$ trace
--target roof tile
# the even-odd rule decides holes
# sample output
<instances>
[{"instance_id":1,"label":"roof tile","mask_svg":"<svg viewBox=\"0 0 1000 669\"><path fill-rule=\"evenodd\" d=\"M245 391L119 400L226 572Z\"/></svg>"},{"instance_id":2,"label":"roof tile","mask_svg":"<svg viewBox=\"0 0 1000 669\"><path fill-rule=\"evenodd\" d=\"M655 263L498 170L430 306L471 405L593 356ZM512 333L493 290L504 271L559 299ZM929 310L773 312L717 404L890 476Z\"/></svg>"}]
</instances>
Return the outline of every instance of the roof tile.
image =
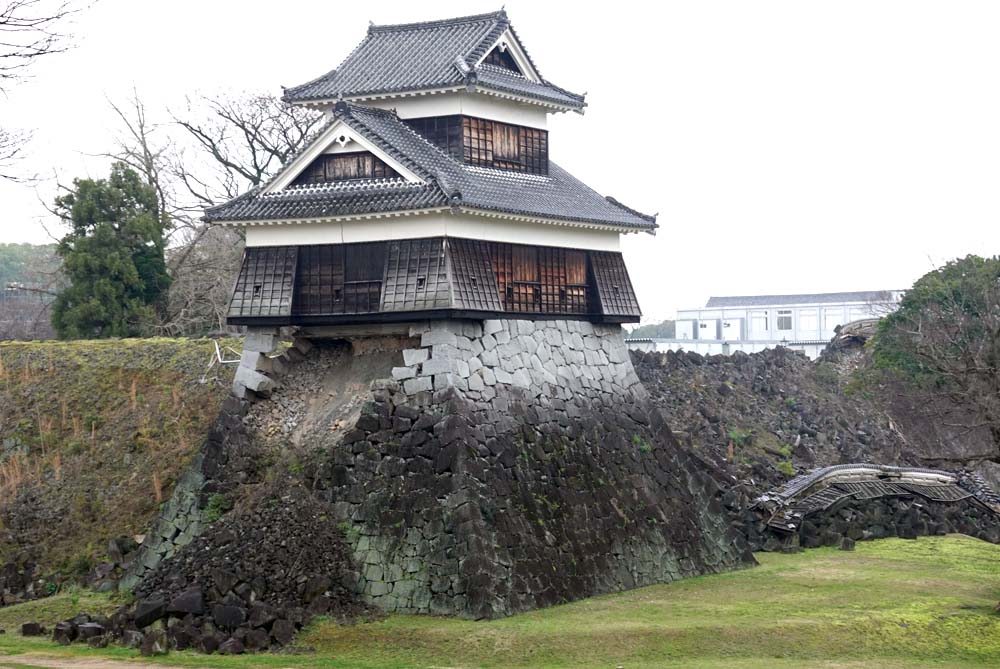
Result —
<instances>
[{"instance_id":1,"label":"roof tile","mask_svg":"<svg viewBox=\"0 0 1000 669\"><path fill-rule=\"evenodd\" d=\"M287 188L271 194L263 194L261 188L206 211L205 220L223 221L283 220L456 206L510 214L650 231L656 228L655 216L647 216L625 206L611 198L605 198L550 161L548 176L471 166L460 162L424 138L390 111L340 103L334 110L334 116L426 180L427 184L416 184L394 179Z\"/></svg>"},{"instance_id":2,"label":"roof tile","mask_svg":"<svg viewBox=\"0 0 1000 669\"><path fill-rule=\"evenodd\" d=\"M419 90L478 85L485 89L524 97L580 110L585 104L584 96L571 93L544 80L537 82L509 73L503 73L487 66L473 67L486 51L510 26L506 13L502 10L493 13L429 22L370 27L367 35L338 68L304 84L286 89L284 99L290 102L326 101Z\"/></svg>"}]
</instances>

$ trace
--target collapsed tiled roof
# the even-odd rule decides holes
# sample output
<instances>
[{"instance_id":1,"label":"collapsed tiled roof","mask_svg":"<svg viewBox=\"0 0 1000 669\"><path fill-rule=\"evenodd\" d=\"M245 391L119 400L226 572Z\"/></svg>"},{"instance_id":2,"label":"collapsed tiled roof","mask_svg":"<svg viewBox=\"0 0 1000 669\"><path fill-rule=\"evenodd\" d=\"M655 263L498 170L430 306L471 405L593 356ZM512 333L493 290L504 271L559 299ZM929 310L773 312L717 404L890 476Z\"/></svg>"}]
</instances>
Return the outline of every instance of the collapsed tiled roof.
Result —
<instances>
[{"instance_id":1,"label":"collapsed tiled roof","mask_svg":"<svg viewBox=\"0 0 1000 669\"><path fill-rule=\"evenodd\" d=\"M227 203L207 210L204 219L211 221L232 221L292 220L396 211L456 207L517 215L649 231L656 229L655 216L648 216L625 206L612 198L605 198L550 161L548 175L543 176L468 165L459 161L421 136L392 112L341 102L335 106L333 123L340 121L426 181L422 184L398 179L379 179L354 182L337 182L313 186L295 186L271 193L265 193L266 188L258 188ZM332 127L328 122L320 134Z\"/></svg>"},{"instance_id":2,"label":"collapsed tiled roof","mask_svg":"<svg viewBox=\"0 0 1000 669\"><path fill-rule=\"evenodd\" d=\"M493 13L428 22L398 25L370 26L366 37L347 57L339 67L307 83L286 89L284 100L294 103L360 98L386 94L447 88L472 87L494 92L513 95L580 111L585 105L584 96L569 92L543 79L536 81L496 67L476 64L508 29L513 32L505 11ZM532 61L531 68L538 72Z\"/></svg>"}]
</instances>

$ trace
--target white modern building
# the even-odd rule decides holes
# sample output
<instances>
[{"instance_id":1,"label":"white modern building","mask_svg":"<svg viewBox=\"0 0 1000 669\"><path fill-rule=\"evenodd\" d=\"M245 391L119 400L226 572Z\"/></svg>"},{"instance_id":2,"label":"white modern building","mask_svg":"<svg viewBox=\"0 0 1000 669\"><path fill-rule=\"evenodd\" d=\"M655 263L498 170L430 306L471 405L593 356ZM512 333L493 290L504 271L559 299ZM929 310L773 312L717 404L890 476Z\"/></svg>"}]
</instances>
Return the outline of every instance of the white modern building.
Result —
<instances>
[{"instance_id":1,"label":"white modern building","mask_svg":"<svg viewBox=\"0 0 1000 669\"><path fill-rule=\"evenodd\" d=\"M707 354L728 354L738 351L750 353L779 346L801 351L814 360L834 335L837 327L856 321L880 317L895 309L904 292L899 290L884 290L813 294L711 297L705 307L678 311L676 322L676 335L674 339L630 340L630 347L639 350L684 350Z\"/></svg>"}]
</instances>

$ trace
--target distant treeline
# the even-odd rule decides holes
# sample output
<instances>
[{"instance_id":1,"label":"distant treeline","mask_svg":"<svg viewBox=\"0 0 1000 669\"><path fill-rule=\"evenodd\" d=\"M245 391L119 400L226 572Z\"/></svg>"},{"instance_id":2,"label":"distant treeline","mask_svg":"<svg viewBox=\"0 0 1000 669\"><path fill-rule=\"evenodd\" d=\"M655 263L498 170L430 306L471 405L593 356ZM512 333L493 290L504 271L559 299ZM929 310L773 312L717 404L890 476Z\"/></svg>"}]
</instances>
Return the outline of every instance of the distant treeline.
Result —
<instances>
[{"instance_id":1,"label":"distant treeline","mask_svg":"<svg viewBox=\"0 0 1000 669\"><path fill-rule=\"evenodd\" d=\"M55 251L56 245L0 244L0 340L15 339L51 339L55 334L51 326L50 313L54 294L61 286L60 260Z\"/></svg>"},{"instance_id":2,"label":"distant treeline","mask_svg":"<svg viewBox=\"0 0 1000 669\"><path fill-rule=\"evenodd\" d=\"M671 339L676 337L675 320L665 320L657 324L650 324L642 325L629 332L628 336L631 338L658 338Z\"/></svg>"},{"instance_id":3,"label":"distant treeline","mask_svg":"<svg viewBox=\"0 0 1000 669\"><path fill-rule=\"evenodd\" d=\"M56 282L59 263L59 259L55 252L56 244L41 245L0 243L0 289L5 289L10 283L19 283L31 287L49 287Z\"/></svg>"}]
</instances>

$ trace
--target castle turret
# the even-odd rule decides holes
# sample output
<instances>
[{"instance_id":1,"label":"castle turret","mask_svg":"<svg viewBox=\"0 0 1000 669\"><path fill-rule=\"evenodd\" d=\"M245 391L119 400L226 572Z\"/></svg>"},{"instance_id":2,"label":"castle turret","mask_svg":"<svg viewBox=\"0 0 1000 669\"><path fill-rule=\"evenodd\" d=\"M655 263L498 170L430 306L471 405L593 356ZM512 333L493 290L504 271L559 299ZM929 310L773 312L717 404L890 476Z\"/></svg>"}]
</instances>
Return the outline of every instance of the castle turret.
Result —
<instances>
[{"instance_id":1,"label":"castle turret","mask_svg":"<svg viewBox=\"0 0 1000 669\"><path fill-rule=\"evenodd\" d=\"M575 319L599 323L638 322L641 313L618 245L621 234L656 230L655 217L644 215L592 190L549 159L547 114L584 109L584 98L544 80L503 11L495 13L432 22L370 27L367 35L339 67L310 82L285 90L286 101L324 111L325 124L304 147L265 185L206 212L206 220L245 228L247 249L228 315L231 324L269 327L291 325L309 328L350 324L397 323L433 318Z\"/></svg>"}]
</instances>

